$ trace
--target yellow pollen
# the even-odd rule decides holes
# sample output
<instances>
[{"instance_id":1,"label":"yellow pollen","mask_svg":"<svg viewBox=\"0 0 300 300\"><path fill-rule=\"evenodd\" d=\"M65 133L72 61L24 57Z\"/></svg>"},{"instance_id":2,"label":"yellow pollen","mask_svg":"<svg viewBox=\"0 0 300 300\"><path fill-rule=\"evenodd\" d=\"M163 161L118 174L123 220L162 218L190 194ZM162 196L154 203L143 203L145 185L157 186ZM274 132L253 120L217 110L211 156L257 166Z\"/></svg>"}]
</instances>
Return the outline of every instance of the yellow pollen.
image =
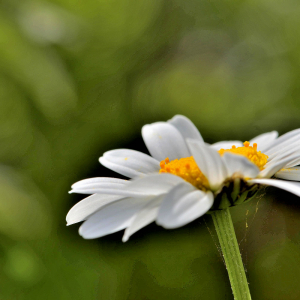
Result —
<instances>
[{"instance_id":1,"label":"yellow pollen","mask_svg":"<svg viewBox=\"0 0 300 300\"><path fill-rule=\"evenodd\" d=\"M179 176L196 187L202 190L206 190L209 188L209 184L207 179L200 170L195 161L193 157L193 156L185 158L177 159L171 161L167 158L159 163L161 168L159 172L160 173L170 173Z\"/></svg>"},{"instance_id":2,"label":"yellow pollen","mask_svg":"<svg viewBox=\"0 0 300 300\"><path fill-rule=\"evenodd\" d=\"M176 159L171 161L167 158L160 162L160 169L159 173L168 173L173 174L182 178L196 187L202 190L206 190L209 189L209 183L206 177L201 171L194 160L193 156L184 158ZM257 144L255 143L251 147L249 141L244 142L244 147L236 147L234 144L231 149L221 149L218 151L221 156L226 152L232 153L245 156L261 170L262 170L267 162L268 156L264 154L257 150Z\"/></svg>"},{"instance_id":3,"label":"yellow pollen","mask_svg":"<svg viewBox=\"0 0 300 300\"><path fill-rule=\"evenodd\" d=\"M226 152L228 152L245 156L261 170L262 170L267 162L268 156L263 153L260 152L262 151L257 151L257 145L255 142L252 147L248 141L247 141L245 142L244 143L244 147L237 147L233 145L231 149L220 149L218 152L222 155Z\"/></svg>"}]
</instances>

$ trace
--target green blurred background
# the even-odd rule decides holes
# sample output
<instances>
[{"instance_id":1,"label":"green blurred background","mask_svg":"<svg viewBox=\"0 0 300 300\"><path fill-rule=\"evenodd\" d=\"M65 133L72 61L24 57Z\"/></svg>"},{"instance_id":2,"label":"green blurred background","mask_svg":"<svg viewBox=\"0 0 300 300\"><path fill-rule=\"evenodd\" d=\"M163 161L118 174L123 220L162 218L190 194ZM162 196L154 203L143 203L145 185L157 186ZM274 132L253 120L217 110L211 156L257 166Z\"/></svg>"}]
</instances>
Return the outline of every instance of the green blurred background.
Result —
<instances>
[{"instance_id":1,"label":"green blurred background","mask_svg":"<svg viewBox=\"0 0 300 300\"><path fill-rule=\"evenodd\" d=\"M125 245L121 241L122 232L96 240L84 240L77 234L78 226L65 227L65 214L84 196L67 194L71 184L83 178L99 176L117 176L98 164L98 158L105 151L117 148L145 149L140 136L141 125L170 118L175 114L185 114L196 124L207 142L229 139L247 140L262 132L277 130L281 133L300 127L300 8L297 0L171 0L54 0L50 1L2 0L0 4L0 198L0 300L129 299L233 299L226 270L217 246L217 239L210 217L206 216L181 229L168 231L152 224L136 234ZM253 298L257 300L300 299L300 198L270 187L265 195L231 210Z\"/></svg>"}]
</instances>

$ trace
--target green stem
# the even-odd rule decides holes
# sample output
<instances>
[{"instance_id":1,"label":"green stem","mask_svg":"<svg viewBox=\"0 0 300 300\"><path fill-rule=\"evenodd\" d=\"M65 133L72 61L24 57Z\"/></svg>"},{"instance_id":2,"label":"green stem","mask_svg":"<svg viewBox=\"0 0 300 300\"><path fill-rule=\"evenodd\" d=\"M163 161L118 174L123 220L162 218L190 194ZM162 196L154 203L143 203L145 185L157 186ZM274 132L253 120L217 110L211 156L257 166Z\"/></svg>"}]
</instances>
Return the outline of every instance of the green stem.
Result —
<instances>
[{"instance_id":1,"label":"green stem","mask_svg":"<svg viewBox=\"0 0 300 300\"><path fill-rule=\"evenodd\" d=\"M233 225L229 209L228 208L221 210L215 211L211 214L212 216L215 227L218 237L221 248L224 258L230 281L233 294L235 300L251 300L251 297L247 280L242 260Z\"/></svg>"}]
</instances>

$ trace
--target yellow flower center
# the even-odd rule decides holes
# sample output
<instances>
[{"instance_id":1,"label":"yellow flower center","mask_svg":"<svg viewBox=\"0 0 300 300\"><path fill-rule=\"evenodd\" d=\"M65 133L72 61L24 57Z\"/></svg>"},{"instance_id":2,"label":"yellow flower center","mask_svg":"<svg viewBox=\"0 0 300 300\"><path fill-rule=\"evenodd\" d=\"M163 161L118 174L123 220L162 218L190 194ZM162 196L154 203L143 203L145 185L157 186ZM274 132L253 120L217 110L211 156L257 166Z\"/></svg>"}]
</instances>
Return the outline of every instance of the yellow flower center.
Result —
<instances>
[{"instance_id":1,"label":"yellow flower center","mask_svg":"<svg viewBox=\"0 0 300 300\"><path fill-rule=\"evenodd\" d=\"M220 149L218 152L222 155L227 152L228 152L245 156L261 170L262 170L267 162L268 156L263 153L260 152L262 151L257 151L257 145L255 142L252 147L248 141L247 141L245 142L244 143L244 147L237 147L233 145L231 149Z\"/></svg>"},{"instance_id":2,"label":"yellow flower center","mask_svg":"<svg viewBox=\"0 0 300 300\"><path fill-rule=\"evenodd\" d=\"M171 161L167 158L160 162L160 169L159 173L168 173L173 174L179 176L196 187L202 190L206 190L210 187L207 179L201 171L194 160L193 156L185 158L177 159ZM257 150L257 144L255 143L251 147L249 142L244 142L244 147L237 147L233 145L231 149L220 149L218 152L222 155L226 152L230 152L236 154L245 156L261 170L262 170L267 162L268 156L264 154Z\"/></svg>"},{"instance_id":3,"label":"yellow flower center","mask_svg":"<svg viewBox=\"0 0 300 300\"><path fill-rule=\"evenodd\" d=\"M196 187L202 190L206 190L209 188L209 184L207 179L201 171L197 165L193 157L193 156L185 158L177 159L171 161L167 158L159 163L161 168L159 172L160 173L170 173L179 176Z\"/></svg>"}]
</instances>

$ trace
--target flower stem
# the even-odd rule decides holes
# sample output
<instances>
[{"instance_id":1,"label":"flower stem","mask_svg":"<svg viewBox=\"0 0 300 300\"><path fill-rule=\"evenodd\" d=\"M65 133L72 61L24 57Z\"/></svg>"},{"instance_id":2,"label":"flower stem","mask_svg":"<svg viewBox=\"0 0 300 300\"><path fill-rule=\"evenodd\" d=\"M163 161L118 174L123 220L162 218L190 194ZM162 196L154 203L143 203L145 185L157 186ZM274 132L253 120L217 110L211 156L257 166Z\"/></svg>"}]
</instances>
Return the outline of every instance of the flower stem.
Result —
<instances>
[{"instance_id":1,"label":"flower stem","mask_svg":"<svg viewBox=\"0 0 300 300\"><path fill-rule=\"evenodd\" d=\"M235 300L251 300L251 297L247 280L241 256L235 233L229 209L226 209L214 211L212 214L211 213L215 227L218 237L221 248L224 258L230 281L233 294Z\"/></svg>"}]
</instances>

